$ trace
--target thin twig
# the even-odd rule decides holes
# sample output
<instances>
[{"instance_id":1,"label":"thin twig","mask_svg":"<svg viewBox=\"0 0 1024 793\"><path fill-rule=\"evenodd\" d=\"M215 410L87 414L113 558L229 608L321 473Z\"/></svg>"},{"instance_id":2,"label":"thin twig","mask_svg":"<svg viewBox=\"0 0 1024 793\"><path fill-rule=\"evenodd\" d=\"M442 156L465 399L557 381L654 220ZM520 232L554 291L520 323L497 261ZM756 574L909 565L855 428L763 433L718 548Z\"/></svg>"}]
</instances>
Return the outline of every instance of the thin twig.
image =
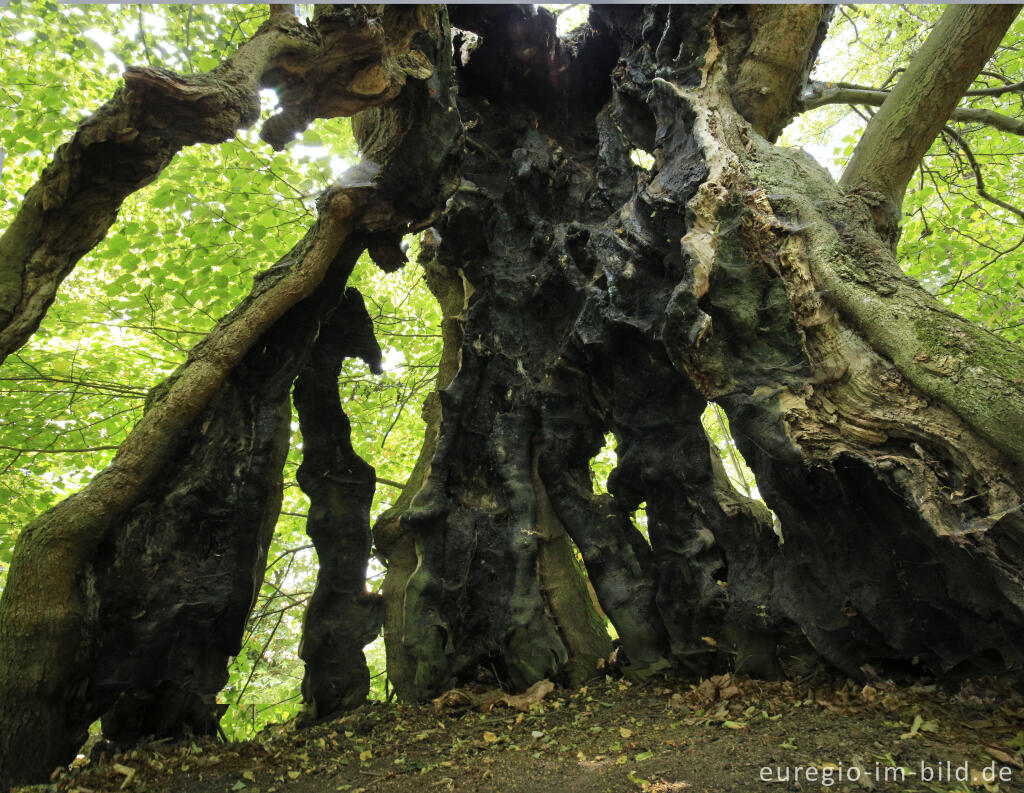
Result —
<instances>
[{"instance_id":1,"label":"thin twig","mask_svg":"<svg viewBox=\"0 0 1024 793\"><path fill-rule=\"evenodd\" d=\"M21 453L44 454L60 454L83 453L111 450L115 450L120 447L116 445L105 445L92 447L74 448L47 449L31 448L21 448L3 445L0 445L0 450L6 450Z\"/></svg>"},{"instance_id":2,"label":"thin twig","mask_svg":"<svg viewBox=\"0 0 1024 793\"><path fill-rule=\"evenodd\" d=\"M190 72L194 73L195 69L192 62L191 55L190 31L193 11L194 6L189 6L187 15L185 31L186 42L185 51L187 61L189 66Z\"/></svg>"},{"instance_id":3,"label":"thin twig","mask_svg":"<svg viewBox=\"0 0 1024 793\"><path fill-rule=\"evenodd\" d=\"M992 195L986 190L981 169L971 149L963 137L953 128L949 126L944 126L943 131L956 142L966 157L975 177L976 190L978 195L991 203L1013 213L1024 221L1024 211L1009 203Z\"/></svg>"},{"instance_id":4,"label":"thin twig","mask_svg":"<svg viewBox=\"0 0 1024 793\"><path fill-rule=\"evenodd\" d=\"M713 403L713 410L720 428L723 434L723 441L726 446L727 452L736 474L746 496L751 498L751 492L743 471L737 456L733 439L726 422L725 417L719 405Z\"/></svg>"},{"instance_id":5,"label":"thin twig","mask_svg":"<svg viewBox=\"0 0 1024 793\"><path fill-rule=\"evenodd\" d=\"M139 32L141 40L149 65L153 66L153 57L147 41L143 19L143 4L137 4Z\"/></svg>"}]
</instances>

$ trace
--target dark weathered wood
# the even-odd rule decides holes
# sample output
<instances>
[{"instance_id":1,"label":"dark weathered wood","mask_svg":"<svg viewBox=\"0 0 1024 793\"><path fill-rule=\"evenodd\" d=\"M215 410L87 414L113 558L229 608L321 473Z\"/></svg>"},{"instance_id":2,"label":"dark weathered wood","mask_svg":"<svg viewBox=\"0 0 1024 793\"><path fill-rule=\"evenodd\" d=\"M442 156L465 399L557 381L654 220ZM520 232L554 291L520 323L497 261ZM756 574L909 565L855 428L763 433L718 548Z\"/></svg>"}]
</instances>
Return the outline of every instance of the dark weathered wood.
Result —
<instances>
[{"instance_id":1,"label":"dark weathered wood","mask_svg":"<svg viewBox=\"0 0 1024 793\"><path fill-rule=\"evenodd\" d=\"M404 569L403 634L388 637L400 696L421 697L484 674L514 686L565 670L568 660L539 613L529 570L542 533L527 534L545 504L577 545L604 612L617 628L623 671L640 677L668 669L697 675L728 666L762 674L803 673L816 658L853 676L930 674L949 678L1021 667L1020 649L1004 638L1021 631L1022 480L1019 457L1020 353L949 314L898 271L868 212L803 155L769 145L750 122L783 116L784 103L734 110L736 63L751 40L770 41L772 31L744 28L762 18L779 25L784 16L683 8L594 7L594 28L576 50L595 56L612 41L619 54L608 94L570 103L545 102L545 68L563 57L556 51L517 69L507 51L490 52L487 39L462 62L460 110L470 124L463 184L440 222L438 260L466 285L460 369L441 395L442 418L429 472L401 520L418 566ZM777 538L763 509L729 489L698 423L706 399L720 402L782 528ZM490 7L459 12L461 23L504 43L546 41L544 14ZM594 491L588 462L613 434L619 457L605 496ZM639 503L647 503L649 544L629 519ZM656 164L646 173L629 162L632 147L652 153ZM511 593L479 608L482 592ZM500 104L498 86L515 96L515 104Z\"/></svg>"},{"instance_id":2,"label":"dark weathered wood","mask_svg":"<svg viewBox=\"0 0 1024 793\"><path fill-rule=\"evenodd\" d=\"M302 689L306 720L315 721L364 703L371 683L363 648L379 634L383 621L383 604L380 597L367 592L365 578L371 550L370 511L375 489L375 470L352 449L350 424L339 399L338 378L346 357L361 357L375 373L381 373L381 352L373 333L373 325L358 290L349 287L337 307L323 314L310 358L295 384L294 400L302 433L302 460L296 478L310 500L306 529L316 548L319 565L317 581L305 615L299 654L306 666Z\"/></svg>"},{"instance_id":3,"label":"dark weathered wood","mask_svg":"<svg viewBox=\"0 0 1024 793\"><path fill-rule=\"evenodd\" d=\"M150 498L171 498L173 493L160 493L160 477L177 470L174 462L191 457L183 437L203 446L202 417L222 392L227 381L252 348L298 300L310 293L328 270L347 231L355 203L351 193L336 191L323 202L323 214L305 239L259 280L248 298L214 327L175 374L151 392L145 413L109 465L86 486L31 522L20 535L0 603L0 719L6 727L0 734L0 766L7 782L46 779L54 766L72 759L89 725L110 703L111 694L91 691L87 683L96 666L117 662L97 655L99 631L133 631L132 618L142 610L107 605L126 621L119 625L98 622L98 588L111 586L116 597L119 580L96 581L95 563L132 564L128 558L97 557L104 545L123 543L127 555L146 552L145 539L119 541L116 537L135 510L146 510ZM150 562L168 561L171 566L144 579L129 578L142 588L133 591L144 601L149 597L145 588L181 574L173 569L174 555L156 554ZM233 489L207 493L211 500L176 515L187 524L205 510L211 517L220 513L223 498L231 498ZM209 464L219 467L233 448L229 437L238 425L229 425L224 446ZM242 566L255 564L260 555L251 544L237 558ZM143 665L141 681L129 678L125 687L156 685ZM219 687L212 680L195 681L204 694ZM232 643L211 633L208 639L219 649ZM251 475L266 482L270 474L262 466ZM115 673L111 680L113 696L121 682ZM168 515L173 530L185 528ZM224 661L231 654L213 650ZM191 720L186 707L178 712Z\"/></svg>"},{"instance_id":4,"label":"dark weathered wood","mask_svg":"<svg viewBox=\"0 0 1024 793\"><path fill-rule=\"evenodd\" d=\"M398 68L416 72L392 100L399 106L382 128L364 127L364 133L380 141L383 155L373 167L353 170L319 199L320 217L303 241L256 280L252 293L191 350L188 360L150 395L145 413L107 469L84 488L32 522L20 535L0 605L0 783L46 780L55 765L71 760L89 724L119 697L108 720L119 737L135 737L151 727L170 734L188 727L209 731L217 718L213 697L224 681L226 658L236 650L262 571L260 567L274 511L272 460L284 461L270 453L277 394L254 388L254 402L245 404L245 388L233 392L230 384L248 382L246 368L271 345L277 351L265 387L287 390L328 299L339 297L361 246L403 234L438 211L452 191L462 128L456 111L445 99L451 81L449 40L443 10L435 6L380 11L399 41L420 52ZM181 556L161 543L183 544L193 524L209 526L212 538L233 550L218 557L215 548L198 549L216 586L209 590L177 571ZM344 9L321 14L327 24L355 26L366 21L375 36L387 38L380 20L369 23L365 9L343 19ZM131 583L117 580L136 556L150 574ZM195 603L194 628L178 626L176 613ZM237 461L253 443L260 446L260 463ZM154 600L158 607L148 619L132 606ZM151 549L142 538L154 526L160 539ZM394 191L403 180L418 184L416 190ZM205 487L202 470L223 487ZM136 664L124 645L138 643ZM305 336L289 323L290 318L310 331ZM232 392L243 402L231 414ZM173 504L175 509L154 509L154 504ZM389 160L397 150L411 156ZM112 618L99 621L100 608ZM223 629L209 629L220 618ZM254 422L260 431L248 438Z\"/></svg>"},{"instance_id":5,"label":"dark weathered wood","mask_svg":"<svg viewBox=\"0 0 1024 793\"><path fill-rule=\"evenodd\" d=\"M362 113L353 126L369 161L326 193L319 224L153 395L148 411L107 471L23 532L0 607L0 699L2 783L45 776L71 754L85 724L106 707L116 735L209 728L217 715L211 702L253 592L275 501L282 384L304 365L317 330L322 338L297 395L310 445L301 477L313 500L310 529L325 564L306 626L307 696L318 717L355 702L367 683L358 648L381 616L361 587L372 470L353 456L333 382L343 353L376 354L364 319L347 326L339 308L349 267L364 246L384 269L401 265L400 235L433 224L423 261L445 316L440 392L428 403L425 449L401 497L375 528L378 550L388 560L384 620L391 680L401 698L422 699L454 684L489 678L518 689L546 676L575 684L613 664L632 677L735 669L765 675L802 673L807 661L852 675L959 678L989 671L1020 676L1024 651L1012 638L1024 630L1023 354L951 315L899 271L875 216L804 154L771 146L760 133L786 115L786 101L732 105L747 46L764 56L786 14L662 6L594 6L590 27L559 43L548 11L521 6L458 10L459 25L484 34L478 49L460 48L456 98L443 15L416 44L433 69L407 84L391 106ZM778 522L731 488L699 422L708 400L719 402ZM201 549L178 547L193 523L232 552L205 561L218 584L211 593L166 574ZM604 492L591 481L590 462L611 435L619 458ZM782 64L786 96L806 62ZM620 635L614 660L600 615L607 615ZM175 609L188 597L199 605L185 626ZM148 572L145 580L121 581L136 558ZM204 630L218 609L229 615L223 632ZM384 9L383 23L428 12ZM634 148L653 156L650 171L632 164ZM641 503L648 509L646 533L632 518ZM345 12L321 9L316 17L341 23ZM359 331L360 351L334 335ZM811 59L814 41L793 57Z\"/></svg>"},{"instance_id":6,"label":"dark weathered wood","mask_svg":"<svg viewBox=\"0 0 1024 793\"><path fill-rule=\"evenodd\" d=\"M267 554L282 499L282 470L290 443L292 416L289 403L291 384L309 360L321 327L320 317L331 314L362 248L357 240L343 246L323 284L279 319L231 372L215 397L181 434L142 499L113 521L84 576L94 581L95 625L85 624L84 636L94 635L81 673L91 680L80 708L78 727L83 729L101 713L105 738L130 744L148 735L214 734L224 706L216 704L216 695L227 681L229 659L239 652L245 625L263 580Z\"/></svg>"}]
</instances>

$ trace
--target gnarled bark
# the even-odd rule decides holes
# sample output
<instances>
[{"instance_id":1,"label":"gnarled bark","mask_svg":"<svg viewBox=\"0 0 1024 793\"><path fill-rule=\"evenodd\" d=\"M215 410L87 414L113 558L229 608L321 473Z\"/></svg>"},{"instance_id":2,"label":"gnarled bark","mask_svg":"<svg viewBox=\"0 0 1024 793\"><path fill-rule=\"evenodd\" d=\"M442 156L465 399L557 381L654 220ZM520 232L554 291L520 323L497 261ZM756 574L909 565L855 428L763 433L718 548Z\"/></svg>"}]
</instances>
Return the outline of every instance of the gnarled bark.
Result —
<instances>
[{"instance_id":1,"label":"gnarled bark","mask_svg":"<svg viewBox=\"0 0 1024 793\"><path fill-rule=\"evenodd\" d=\"M390 242L436 211L451 191L461 129L457 113L446 100L451 74L445 62L449 38L441 9L414 8L401 12L422 24L414 42L423 59L437 66L426 79L410 80L394 101L402 107L382 134L392 149L410 153L409 159L356 170L323 194L318 204L321 216L303 240L274 266L257 277L253 292L192 350L187 361L151 394L146 412L106 469L84 488L32 522L20 536L0 604L0 722L0 785L46 778L54 766L72 758L89 723L118 696L112 715L115 732L128 738L153 727L170 733L189 725L207 730L217 715L210 699L223 681L225 661L237 644L258 583L275 501L273 482L284 459L276 450L279 400L301 366L322 314L343 294L345 278L364 246L390 264L396 261ZM164 580L178 575L175 568L187 555L170 548L197 523L209 526L210 542L231 550L204 560L203 568L220 582L211 590L185 591ZM276 350L262 398L233 409L231 382L247 383L245 368L269 346ZM135 588L112 579L136 559L153 572ZM142 642L139 664L112 658L123 642ZM420 187L393 197L384 186L397 182L393 168ZM177 615L194 597L197 631L180 627ZM151 650L167 656L147 666L145 640L169 631ZM235 460L258 449L260 463ZM136 705L157 702L152 719ZM224 486L207 489L204 471ZM200 629L223 620L223 632ZM143 617L151 600L157 608L150 619ZM106 571L93 586L95 564ZM229 519L237 502L240 523Z\"/></svg>"},{"instance_id":2,"label":"gnarled bark","mask_svg":"<svg viewBox=\"0 0 1024 793\"><path fill-rule=\"evenodd\" d=\"M129 68L113 98L80 124L71 140L60 148L37 182L27 193L20 210L0 240L0 363L32 336L55 297L58 287L80 259L104 238L126 196L154 181L181 148L200 143L221 143L259 119L259 89L276 88L281 109L265 122L260 135L278 151L315 119L352 115L395 98L409 77L422 81L433 73L433 61L420 49L422 37L430 38L431 17L426 7L328 6L307 27L293 16L277 14L261 26L255 35L210 73L183 76L158 68Z\"/></svg>"},{"instance_id":3,"label":"gnarled bark","mask_svg":"<svg viewBox=\"0 0 1024 793\"><path fill-rule=\"evenodd\" d=\"M0 716L6 727L0 738L0 760L5 783L45 778L56 764L68 761L85 738L85 731L120 689L133 689L137 682L115 668L109 675L102 672L97 684L111 691L91 698L88 682L96 668L112 660L98 655L98 635L103 631L131 633L133 618L146 609L148 577L135 601L104 577L102 587L113 586L110 592L99 592L90 581L96 564L113 572L136 556L148 554L145 532L133 527L136 510L150 511L160 475L192 451L183 438L203 443L203 414L249 351L288 309L312 290L325 275L354 219L355 195L342 189L328 196L316 227L273 269L260 278L248 300L221 321L191 353L188 362L151 394L147 411L117 453L112 463L83 489L34 520L20 535L0 605ZM260 453L273 459L273 428L268 426L287 390L267 407L231 420L224 433L246 429L261 411L270 410L261 420L267 435ZM188 525L202 512L217 512L223 496L236 493L242 481L190 509L179 509L174 516ZM160 547L146 563L161 567L155 581L174 576L173 527L166 547ZM261 535L257 532L245 554L236 549L224 563L251 569L261 555L251 544ZM273 496L265 488L263 516L272 511ZM158 626L174 605L162 603L164 611L153 616ZM125 603L126 608L102 602L104 593ZM215 593L216 608L229 606L216 599L233 591L230 587ZM247 444L225 444L220 453L240 450ZM220 543L232 544L230 529L225 527ZM271 474L261 468L252 474L266 482ZM106 611L116 623L106 626L99 618ZM198 682L203 694L209 694L210 680ZM103 554L104 547L121 545L121 558L116 550ZM242 605L241 630L251 602ZM209 635L212 647L229 645ZM146 664L138 669L148 685ZM130 718L129 734L138 720ZM162 498L174 498L173 489Z\"/></svg>"},{"instance_id":4,"label":"gnarled bark","mask_svg":"<svg viewBox=\"0 0 1024 793\"><path fill-rule=\"evenodd\" d=\"M514 56L490 52L487 31L500 43L514 30L522 42L547 41L544 16L497 8L458 17L484 37L460 67L462 113L471 126L464 182L440 223L439 262L462 277L467 295L459 371L441 395L442 417L429 475L400 521L417 552L400 601L405 633L390 637L389 655L400 658L399 694L419 698L488 670L512 686L564 671L569 660L541 612L531 570L538 538L530 529L545 502L579 549L602 607L618 631L625 671L639 677L670 669L695 674L731 665L765 674L788 671L784 653L811 651L848 674L928 674L949 677L1022 668L1021 650L1005 639L1022 628L1021 397L1022 354L942 309L898 270L868 211L803 155L773 148L731 104L746 73L730 71L754 41L769 41L772 31L743 29L759 16L676 7L597 9L576 50L606 64L601 48L618 50L611 95L551 106L543 101L545 69L565 63L558 48L519 67ZM728 489L697 420L707 399L721 403L769 506L781 517L782 542L777 542L762 508ZM619 460L606 495L595 494L587 465L608 433L615 435ZM748 105L761 130L784 118L785 103ZM629 163L631 147L654 154L649 174ZM647 503L648 538L635 529L629 513ZM499 86L517 101L496 112ZM494 590L511 593L469 610ZM791 63L784 73L802 74L807 64Z\"/></svg>"},{"instance_id":5,"label":"gnarled bark","mask_svg":"<svg viewBox=\"0 0 1024 793\"><path fill-rule=\"evenodd\" d=\"M399 520L407 542L415 545L416 569L389 570L388 609L401 611L402 633L386 635L396 688L403 697L421 698L486 672L517 688L546 677L594 667L595 654L571 647L564 638L572 627L592 623L584 598L560 613L550 608L544 570L536 562L553 541L577 545L601 605L619 634L626 673L640 678L673 668L705 673L738 654L773 669L772 642L765 653L763 640L778 628L761 617L768 577L755 573L759 559L775 546L766 512L730 490L699 423L706 402L673 367L660 342L660 312L682 272L678 254L628 256L627 237L652 210L635 191L640 172L629 160L629 134L652 145L653 119L639 107L640 90L609 95L574 95L574 103L549 106L529 86L568 56L557 50L522 71L488 43L486 30L515 30L523 11L490 8L482 21L459 14L456 21L484 30L484 40L459 73L466 93L459 106L471 129L463 183L439 225L438 261L467 286L458 374L442 393L439 436L425 481ZM612 33L575 42L575 50L595 68L610 68L620 42L644 35L677 37L662 48L672 55L699 47L700 27L685 28L707 11L671 8L611 12L601 26ZM620 463L609 483L611 495L594 494L589 465L609 432L617 438ZM673 184L681 192L694 191L706 172L698 150L681 139ZM526 106L496 111L487 100L495 85L509 86ZM635 527L630 517L643 500L648 504L649 540ZM741 576L732 593L720 584L733 564ZM680 233L686 225L674 219L649 237ZM523 30L522 41L547 40L543 31ZM530 24L552 25L542 11ZM572 581L572 570L551 577ZM678 70L697 76L687 61Z\"/></svg>"},{"instance_id":6,"label":"gnarled bark","mask_svg":"<svg viewBox=\"0 0 1024 793\"><path fill-rule=\"evenodd\" d=\"M1024 630L1023 354L946 312L898 270L869 210L803 154L774 148L761 136L786 116L785 102L741 101L743 52L771 52L771 25L785 24L786 14L725 12L685 6L601 7L592 10L592 28L558 43L550 13L516 6L458 10L461 97L450 91L448 32L441 21L430 29L432 77L406 85L395 106L370 111L353 125L369 158L376 161L327 194L319 225L200 346L162 390L107 472L23 533L0 609L0 716L24 731L0 736L0 761L10 778L41 776L68 753L91 706L89 674L97 668L128 736L151 726L131 704L147 697L174 723L204 726L214 714L208 699L227 643L166 644L164 669L193 681L167 689L139 665L81 656L142 626L177 625L172 595L149 617L125 607L97 634L94 615L110 602L150 603L160 586L120 597L108 572L96 580L99 602L86 584L96 558L118 571L139 555L160 575L163 557L138 549L136 526L181 528L172 510L221 436L235 444L259 416L261 431L245 441L263 450L207 503L179 514L223 531L236 545L217 575L234 585L203 602L203 619L223 607L236 616L257 581L267 515L273 512L280 388L321 333L297 399L312 436L303 476L313 499L310 532L323 552L323 576L306 626L307 694L319 714L349 704L365 682L357 651L375 616L355 578L366 554L365 513L371 473L352 456L332 382L345 347L336 335L347 268L364 245L385 269L401 264L400 233L434 222L440 238L427 247L427 276L446 313L441 391L428 405L428 439L405 492L374 530L389 567L384 590L389 672L399 696L416 699L485 675L520 689L545 676L576 682L602 667L610 645L578 567L577 550L601 605L619 634L619 664L636 679L667 671L702 674L726 668L784 674L795 644L848 674L959 676L1024 669L1024 650L1007 640ZM781 517L781 543L763 506L732 491L699 422L708 399L722 405L768 505ZM619 457L605 493L595 492L588 464L611 434ZM271 377L244 410L236 406L248 362ZM785 96L813 53L813 40L780 69ZM244 525L216 519L255 487ZM467 122L464 180L452 196L463 117ZM631 163L633 148L654 156L650 172ZM327 522L344 519L346 528L332 549ZM648 511L646 534L631 519L642 503Z\"/></svg>"},{"instance_id":7,"label":"gnarled bark","mask_svg":"<svg viewBox=\"0 0 1024 793\"><path fill-rule=\"evenodd\" d=\"M768 146L723 99L729 89L724 63L711 55L701 89L693 91L661 82L667 113L691 112L711 173L687 208L696 221L682 242L693 269L666 308L666 349L704 395L726 407L738 443L755 471L762 494L781 519L784 541L775 560L771 611L796 623L818 652L849 675L860 676L865 665L889 674L913 674L916 667L942 677L1021 669L1021 649L1005 638L1022 630L1022 486L1017 429L986 422L996 410L1012 410L1023 393L1021 352L974 328L933 337L962 322L899 272L866 207L838 190L824 170L804 155ZM973 392L973 378L997 379L1002 393ZM946 378L940 390L919 373L926 366L930 378Z\"/></svg>"},{"instance_id":8,"label":"gnarled bark","mask_svg":"<svg viewBox=\"0 0 1024 793\"><path fill-rule=\"evenodd\" d=\"M374 545L378 554L388 567L381 589L384 606L383 632L385 643L388 680L404 693L411 688L414 672L404 645L405 603L405 587L417 564L414 538L400 520L425 482L436 447L441 419L441 406L437 391L447 388L457 370L462 338L460 315L465 299L462 279L436 263L437 240L432 231L428 231L421 240L419 262L424 268L425 282L438 301L442 312L442 351L436 382L436 391L427 396L421 414L427 426L417 459L404 487L392 506L379 517L373 528Z\"/></svg>"},{"instance_id":9,"label":"gnarled bark","mask_svg":"<svg viewBox=\"0 0 1024 793\"><path fill-rule=\"evenodd\" d=\"M282 470L289 446L291 416L289 392L298 372L315 359L324 334L320 317L338 313L338 297L363 247L356 240L343 245L324 281L311 296L295 305L256 342L201 414L185 428L141 499L113 522L84 573L90 619L84 627L78 657L82 676L88 681L75 723L77 733L102 713L104 737L128 743L149 735L212 734L225 706L216 704L216 695L227 681L227 663L240 650L243 631L263 579L266 557L282 499Z\"/></svg>"}]
</instances>

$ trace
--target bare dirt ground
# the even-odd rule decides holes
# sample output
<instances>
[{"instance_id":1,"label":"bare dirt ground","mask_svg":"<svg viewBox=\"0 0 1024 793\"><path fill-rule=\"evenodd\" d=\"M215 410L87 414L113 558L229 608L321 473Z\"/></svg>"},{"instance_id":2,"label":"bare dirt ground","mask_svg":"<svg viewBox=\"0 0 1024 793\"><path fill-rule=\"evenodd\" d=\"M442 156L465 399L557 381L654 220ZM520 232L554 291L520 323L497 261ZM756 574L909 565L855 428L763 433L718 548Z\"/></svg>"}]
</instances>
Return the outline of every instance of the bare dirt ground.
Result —
<instances>
[{"instance_id":1,"label":"bare dirt ground","mask_svg":"<svg viewBox=\"0 0 1024 793\"><path fill-rule=\"evenodd\" d=\"M852 792L1024 791L1024 696L1000 685L970 684L954 694L926 686L902 688L887 684L818 687L720 677L695 685L675 680L639 686L611 679L578 691L556 690L524 712L498 704L484 713L464 706L369 705L338 719L301 731L287 725L270 728L256 741L231 745L212 741L159 742L87 763L82 759L42 790L76 793L128 791L283 793L446 793L450 791L492 791L503 793L607 793L689 791L696 793L744 793L823 790Z\"/></svg>"}]
</instances>

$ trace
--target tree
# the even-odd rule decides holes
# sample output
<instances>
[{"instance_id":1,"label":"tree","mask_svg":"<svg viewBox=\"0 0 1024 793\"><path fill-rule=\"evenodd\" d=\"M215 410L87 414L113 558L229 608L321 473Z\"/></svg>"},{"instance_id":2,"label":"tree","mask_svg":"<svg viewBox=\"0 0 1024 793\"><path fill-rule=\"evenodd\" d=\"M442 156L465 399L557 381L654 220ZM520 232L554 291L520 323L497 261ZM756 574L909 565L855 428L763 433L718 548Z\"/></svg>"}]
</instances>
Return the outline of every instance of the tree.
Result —
<instances>
[{"instance_id":1,"label":"tree","mask_svg":"<svg viewBox=\"0 0 1024 793\"><path fill-rule=\"evenodd\" d=\"M148 395L145 411L108 466L83 489L33 520L20 535L0 605L0 783L42 778L72 755L95 718L115 740L216 729L221 688L264 573L288 449L291 385L304 440L298 482L310 498L308 529L322 563L304 624L305 699L314 720L363 700L369 685L361 648L383 623L389 677L400 697L419 700L486 673L517 689L548 676L579 683L609 662L605 614L619 637L615 663L632 678L730 668L757 675L792 674L822 660L849 676L1020 674L1024 656L1007 638L1022 630L1024 351L950 311L899 269L894 255L903 196L911 176L1015 18L1019 6L950 6L871 119L839 184L805 153L773 145L787 121L815 98L803 90L830 17L823 7L594 6L587 26L560 40L551 13L524 7L322 7L307 26L282 6L224 63L204 75L130 69L123 88L63 145L1 240L6 354L30 336L75 260L105 234L127 194L153 180L184 145L222 140L257 116L259 86L275 87L281 108L261 128L264 141L279 149L314 119L350 115L365 161L322 194L310 230ZM403 266L402 235L428 228L417 256L441 309L444 346L421 454L399 498L374 526L374 545L388 566L380 600L364 592L374 471L356 452L334 384L347 356L381 364L364 299L345 284L364 249L384 271ZM699 419L710 401L720 407L769 507L733 489ZM595 492L589 466L611 434L618 459L605 493ZM105 181L103 165L114 161L119 182ZM649 170L633 163L637 150L654 160ZM645 504L646 534L631 518Z\"/></svg>"}]
</instances>

